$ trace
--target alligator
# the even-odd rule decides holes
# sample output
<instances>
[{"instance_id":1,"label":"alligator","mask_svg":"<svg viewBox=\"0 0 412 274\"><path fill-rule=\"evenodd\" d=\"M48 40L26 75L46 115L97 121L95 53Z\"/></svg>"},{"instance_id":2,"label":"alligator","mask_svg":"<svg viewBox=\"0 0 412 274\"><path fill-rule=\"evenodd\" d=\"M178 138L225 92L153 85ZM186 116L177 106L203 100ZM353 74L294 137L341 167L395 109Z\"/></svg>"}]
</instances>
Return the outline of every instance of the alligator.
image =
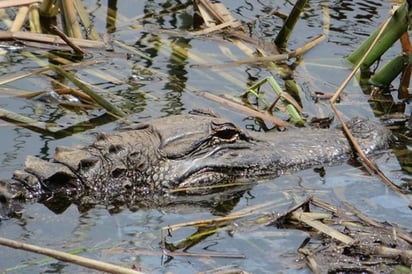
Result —
<instances>
[{"instance_id":1,"label":"alligator","mask_svg":"<svg viewBox=\"0 0 412 274\"><path fill-rule=\"evenodd\" d=\"M186 114L160 118L125 129L111 134L99 133L92 144L71 148L57 146L53 161L48 161L32 156L27 157L24 169L15 171L12 179L2 182L0 189L3 211L11 212L15 210L13 201L21 200L26 201L34 200L46 203L54 198L60 201L67 199L80 205L92 205L96 204L129 206L140 204L158 203L184 197L217 193L233 187L249 186L261 179L277 177L285 173L320 165L329 165L349 159L352 153L352 148L341 128L320 129L316 128L288 129L282 132L266 132L245 131L226 119L213 115ZM390 131L378 123L365 119L355 118L347 122L348 127L366 154L385 148L391 135Z\"/></svg>"}]
</instances>

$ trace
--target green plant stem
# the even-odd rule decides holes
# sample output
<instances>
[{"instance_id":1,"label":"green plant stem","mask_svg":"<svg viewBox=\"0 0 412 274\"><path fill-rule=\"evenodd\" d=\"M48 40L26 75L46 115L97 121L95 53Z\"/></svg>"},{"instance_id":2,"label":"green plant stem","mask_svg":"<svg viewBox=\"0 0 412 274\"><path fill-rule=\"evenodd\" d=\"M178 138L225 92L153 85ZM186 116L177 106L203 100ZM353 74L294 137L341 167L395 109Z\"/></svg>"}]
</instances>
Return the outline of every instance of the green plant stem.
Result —
<instances>
[{"instance_id":1,"label":"green plant stem","mask_svg":"<svg viewBox=\"0 0 412 274\"><path fill-rule=\"evenodd\" d=\"M361 66L361 70L366 70L390 48L408 29L408 23L409 19L412 15L412 9L408 11L408 6L405 2L397 9L391 18L387 26L379 40L377 44L373 49L367 56L363 62ZM347 60L353 64L359 63L359 60L364 56L366 51L370 48L372 43L375 39L379 31L379 29L374 32L354 51L348 56Z\"/></svg>"},{"instance_id":2,"label":"green plant stem","mask_svg":"<svg viewBox=\"0 0 412 274\"><path fill-rule=\"evenodd\" d=\"M307 0L298 0L287 18L284 23L280 31L276 37L275 40L275 44L280 48L286 48L286 45L292 32L294 27L299 19L299 17L305 6L307 2Z\"/></svg>"},{"instance_id":3,"label":"green plant stem","mask_svg":"<svg viewBox=\"0 0 412 274\"><path fill-rule=\"evenodd\" d=\"M402 72L404 68L408 63L411 64L411 58L412 54L408 54L410 55L401 55L396 57L389 62L381 69L374 75L371 77L370 81L373 85L380 86L389 86L392 81Z\"/></svg>"}]
</instances>

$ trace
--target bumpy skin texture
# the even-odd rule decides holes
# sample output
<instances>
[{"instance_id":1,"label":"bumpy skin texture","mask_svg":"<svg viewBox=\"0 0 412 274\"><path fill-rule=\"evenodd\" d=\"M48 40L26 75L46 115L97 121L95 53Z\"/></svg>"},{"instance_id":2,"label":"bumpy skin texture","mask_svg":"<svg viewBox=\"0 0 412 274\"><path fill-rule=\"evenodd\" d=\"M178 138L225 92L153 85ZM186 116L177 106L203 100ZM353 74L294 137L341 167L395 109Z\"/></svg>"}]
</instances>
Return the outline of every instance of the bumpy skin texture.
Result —
<instances>
[{"instance_id":1,"label":"bumpy skin texture","mask_svg":"<svg viewBox=\"0 0 412 274\"><path fill-rule=\"evenodd\" d=\"M113 205L120 204L131 206L141 203L153 203L178 194L203 194L222 190L216 187L232 182L252 184L256 178L276 177L286 172L321 165L327 165L349 158L352 149L341 129L289 129L284 132L265 133L245 132L226 119L199 115L181 115L158 119L111 135L101 133L91 145L74 148L57 148L53 162L48 162L32 156L27 157L24 170L16 171L12 181L6 186L9 200L17 197L41 199L49 199L53 196L65 197L78 204L98 204ZM346 123L364 151L368 153L385 147L391 135L387 129L380 125L371 121L360 119L354 119Z\"/></svg>"}]
</instances>

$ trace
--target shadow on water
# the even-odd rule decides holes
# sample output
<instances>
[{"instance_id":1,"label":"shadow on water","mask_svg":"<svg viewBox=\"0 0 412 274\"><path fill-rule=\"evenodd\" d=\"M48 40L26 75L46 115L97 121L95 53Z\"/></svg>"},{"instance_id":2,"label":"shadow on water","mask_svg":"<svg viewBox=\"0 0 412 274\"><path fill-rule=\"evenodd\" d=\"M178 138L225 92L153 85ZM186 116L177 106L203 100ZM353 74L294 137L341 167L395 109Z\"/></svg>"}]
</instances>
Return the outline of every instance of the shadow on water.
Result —
<instances>
[{"instance_id":1,"label":"shadow on water","mask_svg":"<svg viewBox=\"0 0 412 274\"><path fill-rule=\"evenodd\" d=\"M369 216L381 221L392 222L406 228L410 227L411 213L406 202L389 191L356 161L318 170L306 170L280 177L230 195L224 201L211 198L162 208L143 207L130 210L121 210L99 206L78 209L71 201L55 197L40 204L36 203L26 206L20 217L1 221L0 233L7 237L67 251L80 250L82 255L127 266L137 265L147 272L165 272L188 273L211 270L243 270L253 273L289 272L308 273L304 260L297 255L297 250L312 232L301 229L282 229L245 219L231 221L211 232L204 228L187 227L171 232L166 241L169 250L184 252L168 256L161 248L161 228L176 224L222 216L272 202L266 213L275 214L284 211L307 194L313 195L339 205L347 201ZM279 79L278 74L263 66L253 65L218 67L223 62L248 58L243 52L221 35L191 36L184 32L192 29L193 12L190 1L108 1L107 6L99 1L83 1L98 32L110 34L115 41L112 52L90 51L91 57L101 62L90 68L78 68L76 74L102 89L106 97L127 109L130 121L139 122L152 118L184 113L194 108L210 109L246 128L261 131L261 125L254 119L192 93L193 90L206 90L213 94L236 98L254 81L273 75ZM349 73L349 66L342 60L383 21L390 9L390 1L320 1L310 1L290 40L290 47L294 49L322 33L325 11L330 13L330 25L328 39L304 55L298 66L293 68L293 77L302 87L302 104L307 117L328 117L331 112L327 101L318 100L316 93L332 93ZM95 109L82 113L75 113L52 104L6 95L1 107L41 121L55 123L63 127L52 134L2 124L0 131L4 144L1 148L1 178L10 178L13 170L21 167L26 155L35 155L48 160L56 146L69 146L86 143L98 131L114 132L125 125ZM269 12L275 10L287 14L291 8L291 1L222 1L235 17L248 24L247 34L270 43L280 29L281 19ZM339 107L348 116L381 117L393 113L412 113L407 98L396 98L396 91L391 90L381 93L381 97L369 98L370 86L361 88L354 82L346 89ZM41 261L42 257L0 247L0 267L1 271L28 272L73 273L84 269L57 261ZM377 165L394 181L410 187L410 153L407 141L400 140L394 149L376 156ZM30 77L7 84L7 88L30 92L54 90L56 76L51 73L44 77ZM18 53L11 53L2 59L1 76L39 68L35 61ZM203 62L217 65L209 68L201 68L194 66ZM107 78L96 75L93 71L106 72ZM213 258L201 255L208 252L219 255ZM396 45L389 55L398 53ZM403 126L405 119L400 119L399 124ZM37 52L29 47L26 52ZM405 129L401 127L398 132L404 133Z\"/></svg>"}]
</instances>

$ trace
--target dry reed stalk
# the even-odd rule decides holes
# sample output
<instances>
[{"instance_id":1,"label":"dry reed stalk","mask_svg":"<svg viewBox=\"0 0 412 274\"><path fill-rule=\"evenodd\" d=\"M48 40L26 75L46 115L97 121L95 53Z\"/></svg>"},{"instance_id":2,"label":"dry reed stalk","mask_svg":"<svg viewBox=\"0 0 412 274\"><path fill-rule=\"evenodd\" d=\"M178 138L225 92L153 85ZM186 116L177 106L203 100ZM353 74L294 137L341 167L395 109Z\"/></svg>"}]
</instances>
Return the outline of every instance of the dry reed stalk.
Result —
<instances>
[{"instance_id":1,"label":"dry reed stalk","mask_svg":"<svg viewBox=\"0 0 412 274\"><path fill-rule=\"evenodd\" d=\"M39 16L38 4L31 4L29 8L29 17L30 31L33 33L41 33L40 15Z\"/></svg>"},{"instance_id":2,"label":"dry reed stalk","mask_svg":"<svg viewBox=\"0 0 412 274\"><path fill-rule=\"evenodd\" d=\"M25 22L25 20L27 16L29 11L29 7L27 6L24 6L20 7L16 16L10 29L11 32L20 31Z\"/></svg>"},{"instance_id":3,"label":"dry reed stalk","mask_svg":"<svg viewBox=\"0 0 412 274\"><path fill-rule=\"evenodd\" d=\"M121 117L125 117L126 115L122 110L115 105L106 100L103 96L93 91L89 84L82 81L78 79L75 75L71 73L66 71L60 67L58 66L50 65L51 68L58 73L69 80L74 84L86 94L90 96L93 100L103 108L107 110L112 115L120 118Z\"/></svg>"},{"instance_id":4,"label":"dry reed stalk","mask_svg":"<svg viewBox=\"0 0 412 274\"><path fill-rule=\"evenodd\" d=\"M14 40L31 41L50 44L67 45L61 38L56 35L46 34L35 34L27 32L18 31L16 32L4 31L0 31L0 41L8 40L12 41ZM103 42L99 41L88 40L84 39L70 38L75 44L81 47L96 48L105 48L105 44Z\"/></svg>"},{"instance_id":5,"label":"dry reed stalk","mask_svg":"<svg viewBox=\"0 0 412 274\"><path fill-rule=\"evenodd\" d=\"M51 18L57 15L59 9L58 8L55 4L54 2L56 2L53 0L43 0L43 1L40 6L39 11L42 16Z\"/></svg>"},{"instance_id":6,"label":"dry reed stalk","mask_svg":"<svg viewBox=\"0 0 412 274\"><path fill-rule=\"evenodd\" d=\"M83 4L80 0L74 0L74 6L77 11L78 14L82 23L82 24L86 31L86 37L89 39L95 40L99 40L101 38L100 37L94 27L91 23L89 19L89 16Z\"/></svg>"},{"instance_id":7,"label":"dry reed stalk","mask_svg":"<svg viewBox=\"0 0 412 274\"><path fill-rule=\"evenodd\" d=\"M260 64L270 62L274 62L285 61L303 54L311 49L325 39L325 35L320 35L307 43L303 46L289 53L281 54L275 54L258 57L254 57L252 58L234 61L230 61L222 64L220 63L204 63L195 66L197 67L213 67L218 69L228 67L241 65L246 64Z\"/></svg>"},{"instance_id":8,"label":"dry reed stalk","mask_svg":"<svg viewBox=\"0 0 412 274\"><path fill-rule=\"evenodd\" d=\"M63 41L65 41L67 45L71 47L75 53L80 55L84 55L85 53L81 48L74 43L61 31L55 26L54 25L50 27L50 30L60 37Z\"/></svg>"},{"instance_id":9,"label":"dry reed stalk","mask_svg":"<svg viewBox=\"0 0 412 274\"><path fill-rule=\"evenodd\" d=\"M55 250L34 245L7 239L5 238L0 238L0 245L6 246L12 248L31 252L48 256L54 258L58 260L67 262L82 266L88 268L110 273L138 274L141 272L128 268L107 263L104 262L86 258L80 256L67 253L60 251Z\"/></svg>"},{"instance_id":10,"label":"dry reed stalk","mask_svg":"<svg viewBox=\"0 0 412 274\"><path fill-rule=\"evenodd\" d=\"M72 0L61 0L61 5L62 15L64 20L64 24L67 35L78 39L82 38L82 34L80 28L80 26L77 20L77 16L76 11L74 8L74 5Z\"/></svg>"},{"instance_id":11,"label":"dry reed stalk","mask_svg":"<svg viewBox=\"0 0 412 274\"><path fill-rule=\"evenodd\" d=\"M311 216L311 213L301 212L293 212L292 214L292 218L293 218L304 223L317 230L331 237L340 241L345 244L349 244L354 242L354 239L322 223Z\"/></svg>"},{"instance_id":12,"label":"dry reed stalk","mask_svg":"<svg viewBox=\"0 0 412 274\"><path fill-rule=\"evenodd\" d=\"M213 94L207 92L201 91L194 91L192 92L210 100L217 102L225 106L227 106L250 115L261 119L265 121L268 121L279 127L286 127L290 126L290 124L265 112L261 112L257 110L252 109L248 107L229 100Z\"/></svg>"},{"instance_id":13,"label":"dry reed stalk","mask_svg":"<svg viewBox=\"0 0 412 274\"><path fill-rule=\"evenodd\" d=\"M0 8L16 7L19 6L26 6L31 4L38 3L42 2L42 0L1 0L0 3Z\"/></svg>"}]
</instances>

